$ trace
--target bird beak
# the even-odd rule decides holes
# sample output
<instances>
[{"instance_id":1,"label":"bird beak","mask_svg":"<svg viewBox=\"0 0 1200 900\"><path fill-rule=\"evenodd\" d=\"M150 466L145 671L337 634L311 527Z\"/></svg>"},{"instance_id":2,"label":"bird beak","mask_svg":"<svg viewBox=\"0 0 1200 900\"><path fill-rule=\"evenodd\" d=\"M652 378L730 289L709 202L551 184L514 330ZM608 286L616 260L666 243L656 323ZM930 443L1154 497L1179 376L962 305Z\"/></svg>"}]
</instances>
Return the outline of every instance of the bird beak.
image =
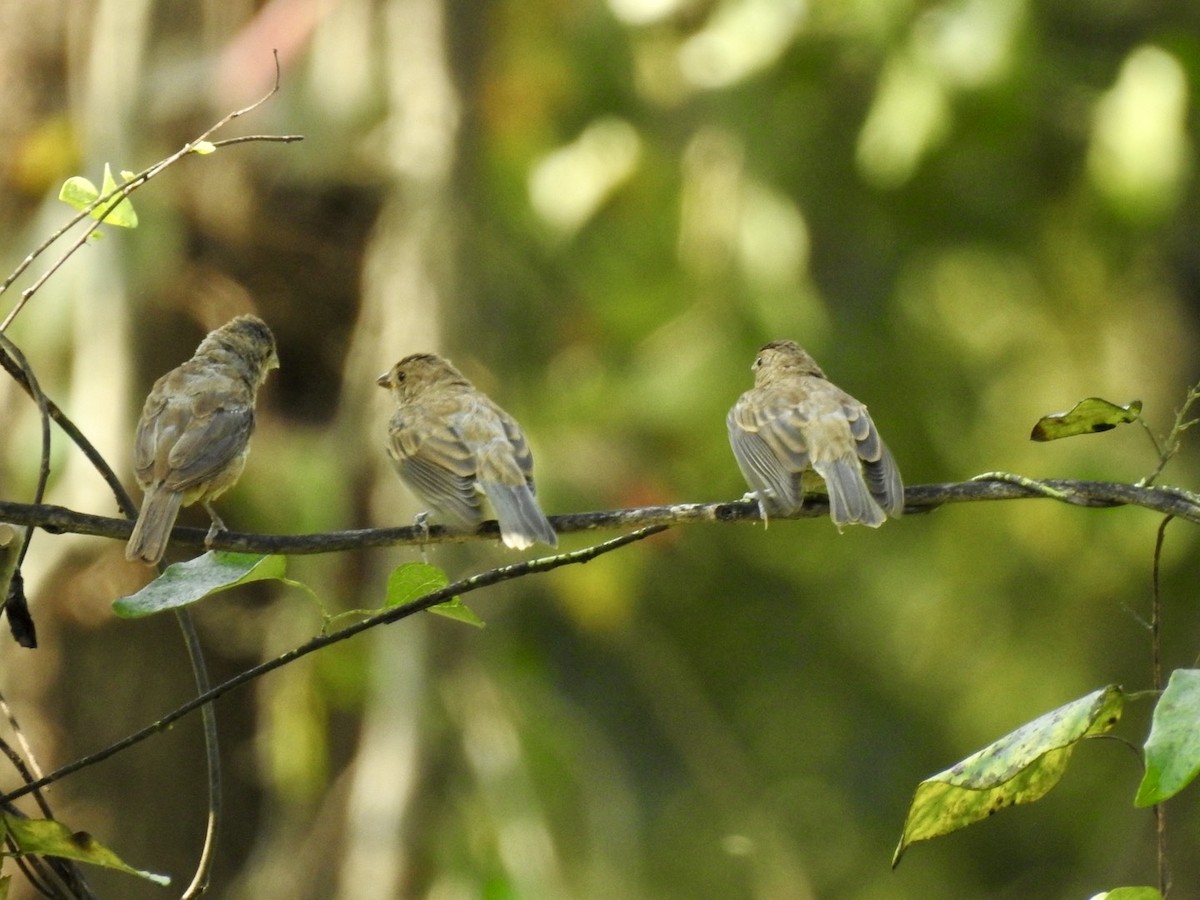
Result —
<instances>
[{"instance_id":1,"label":"bird beak","mask_svg":"<svg viewBox=\"0 0 1200 900\"><path fill-rule=\"evenodd\" d=\"M376 380L376 384L382 387L389 387L389 380L390 372L385 372L379 376Z\"/></svg>"}]
</instances>

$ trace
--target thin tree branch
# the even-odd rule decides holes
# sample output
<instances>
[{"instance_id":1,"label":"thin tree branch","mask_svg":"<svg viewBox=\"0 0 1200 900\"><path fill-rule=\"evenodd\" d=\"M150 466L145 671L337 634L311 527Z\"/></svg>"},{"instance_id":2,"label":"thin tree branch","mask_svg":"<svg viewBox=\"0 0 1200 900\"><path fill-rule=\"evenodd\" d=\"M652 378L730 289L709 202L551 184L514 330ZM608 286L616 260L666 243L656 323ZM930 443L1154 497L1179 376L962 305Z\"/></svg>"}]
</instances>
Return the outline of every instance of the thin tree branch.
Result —
<instances>
[{"instance_id":1,"label":"thin tree branch","mask_svg":"<svg viewBox=\"0 0 1200 900\"><path fill-rule=\"evenodd\" d=\"M256 101L247 106L229 113L205 131L174 153L157 162L120 185L98 197L30 253L0 285L0 296L27 270L31 264L78 223L92 216L95 210L101 210L94 222L75 239L61 256L29 287L23 291L14 307L0 324L0 332L4 332L42 285L81 247L86 243L112 211L127 197L183 157L196 151L198 146L208 142L216 147L243 142L268 140L287 143L303 140L300 135L248 136L215 142L206 141L210 136L234 120L253 111L270 99L280 89L280 71L277 53L275 59L275 80L271 89Z\"/></svg>"},{"instance_id":2,"label":"thin tree branch","mask_svg":"<svg viewBox=\"0 0 1200 900\"><path fill-rule=\"evenodd\" d=\"M1154 445L1159 460L1152 473L1138 482L1138 486L1147 486L1152 484L1162 472L1167 464L1182 448L1182 434L1200 420L1194 419L1188 420L1187 416L1195 402L1200 399L1200 384L1190 386L1183 404L1175 411L1174 420L1170 430L1166 436L1160 439L1148 425L1143 417L1139 415L1138 420Z\"/></svg>"},{"instance_id":3,"label":"thin tree branch","mask_svg":"<svg viewBox=\"0 0 1200 900\"><path fill-rule=\"evenodd\" d=\"M1157 530L1152 565L1151 647L1152 681L1154 690L1160 693L1163 689L1162 654L1161 638L1162 626L1161 581L1161 561L1166 529L1173 517L1168 515L1161 522ZM1165 806L1162 802L1154 804L1157 868L1159 890L1163 897L1167 896L1170 884L1170 869L1167 845L1167 819Z\"/></svg>"},{"instance_id":4,"label":"thin tree branch","mask_svg":"<svg viewBox=\"0 0 1200 900\"><path fill-rule=\"evenodd\" d=\"M1002 473L991 473L966 482L917 485L906 488L906 514L928 513L948 504L1023 499L1053 499L1073 505L1094 508L1135 506L1200 524L1200 496L1175 487L1142 487L1121 483L1059 479L1036 481ZM440 525L345 530L316 534L282 535L221 532L211 542L212 549L249 553L307 555L400 545L459 543L500 539L496 523L488 520L474 532L456 531ZM760 521L756 502L750 498L730 502L694 503L565 514L548 517L559 534L668 525ZM133 527L129 520L88 514L53 505L31 505L0 500L0 522L37 527L52 533L70 533L127 540ZM208 529L179 526L172 531L172 542L180 547L204 548ZM804 507L794 516L773 518L819 518L828 516L828 501L817 495L806 498Z\"/></svg>"},{"instance_id":5,"label":"thin tree branch","mask_svg":"<svg viewBox=\"0 0 1200 900\"><path fill-rule=\"evenodd\" d=\"M319 636L273 659L247 670L198 695L152 724L101 750L73 762L37 780L26 784L0 797L0 804L9 803L20 797L43 788L73 773L102 761L168 728L183 717L201 707L207 708L216 699L234 689L304 656L373 628L401 620L458 596L513 579L570 565L586 563L602 555L666 530L667 525L652 525L579 550L526 561L489 570L459 581L405 604L393 607L337 631Z\"/></svg>"}]
</instances>

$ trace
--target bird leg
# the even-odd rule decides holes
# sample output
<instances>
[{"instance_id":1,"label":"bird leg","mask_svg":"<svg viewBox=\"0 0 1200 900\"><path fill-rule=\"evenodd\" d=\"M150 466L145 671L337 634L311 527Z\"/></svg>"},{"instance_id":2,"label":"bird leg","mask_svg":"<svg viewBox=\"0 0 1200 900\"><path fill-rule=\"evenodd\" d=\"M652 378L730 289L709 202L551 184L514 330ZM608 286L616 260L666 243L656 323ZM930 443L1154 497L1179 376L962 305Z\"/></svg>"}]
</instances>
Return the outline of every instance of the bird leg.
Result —
<instances>
[{"instance_id":1,"label":"bird leg","mask_svg":"<svg viewBox=\"0 0 1200 900\"><path fill-rule=\"evenodd\" d=\"M206 550L211 550L213 542L223 532L228 530L221 518L212 507L208 501L204 501L203 506L209 514L211 518L211 526L205 537L204 544Z\"/></svg>"},{"instance_id":2,"label":"bird leg","mask_svg":"<svg viewBox=\"0 0 1200 900\"><path fill-rule=\"evenodd\" d=\"M426 549L426 544L430 538L430 531L428 521L430 515L430 511L420 511L414 518L414 526L421 530L423 537L422 541L419 546L422 562L428 564Z\"/></svg>"},{"instance_id":3,"label":"bird leg","mask_svg":"<svg viewBox=\"0 0 1200 900\"><path fill-rule=\"evenodd\" d=\"M764 524L764 530L769 526L769 519L767 509L764 498L759 491L749 491L742 496L741 501L751 500L755 500L757 504L760 516Z\"/></svg>"}]
</instances>

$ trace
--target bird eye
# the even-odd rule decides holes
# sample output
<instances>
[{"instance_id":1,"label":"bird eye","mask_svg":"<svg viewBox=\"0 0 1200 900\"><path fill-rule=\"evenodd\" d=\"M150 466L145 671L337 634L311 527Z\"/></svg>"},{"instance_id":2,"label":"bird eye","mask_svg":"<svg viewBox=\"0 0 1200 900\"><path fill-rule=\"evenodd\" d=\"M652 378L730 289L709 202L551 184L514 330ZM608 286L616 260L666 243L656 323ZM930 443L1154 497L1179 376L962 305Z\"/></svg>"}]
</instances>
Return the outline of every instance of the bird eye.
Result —
<instances>
[{"instance_id":1,"label":"bird eye","mask_svg":"<svg viewBox=\"0 0 1200 900\"><path fill-rule=\"evenodd\" d=\"M396 378L397 382L404 382L406 379L406 373L402 371L398 371L396 374Z\"/></svg>"}]
</instances>

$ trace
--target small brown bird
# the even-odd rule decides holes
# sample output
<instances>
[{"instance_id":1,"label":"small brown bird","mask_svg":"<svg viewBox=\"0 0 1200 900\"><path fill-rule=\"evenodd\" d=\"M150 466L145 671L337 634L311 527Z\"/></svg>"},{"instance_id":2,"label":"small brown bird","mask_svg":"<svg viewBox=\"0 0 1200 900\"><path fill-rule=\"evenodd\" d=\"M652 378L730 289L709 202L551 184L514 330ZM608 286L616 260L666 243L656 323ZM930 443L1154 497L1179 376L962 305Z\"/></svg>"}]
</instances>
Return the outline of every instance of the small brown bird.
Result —
<instances>
[{"instance_id":1,"label":"small brown bird","mask_svg":"<svg viewBox=\"0 0 1200 900\"><path fill-rule=\"evenodd\" d=\"M279 366L274 338L266 323L253 315L241 315L207 335L191 358L157 380L147 397L135 436L135 475L146 495L126 550L126 559L152 564L160 562L180 508L200 501L213 519L208 541L225 527L210 503L234 484L242 472L255 422L255 398L269 371Z\"/></svg>"},{"instance_id":2,"label":"small brown bird","mask_svg":"<svg viewBox=\"0 0 1200 900\"><path fill-rule=\"evenodd\" d=\"M756 386L742 395L726 417L731 446L743 475L757 498L762 516L796 513L803 504L802 473L811 468L824 480L828 492L831 518L838 527L855 522L878 528L888 516L899 517L904 507L904 491L899 470L863 404L829 381L814 359L795 343L787 340L770 342L761 348L752 367Z\"/></svg>"},{"instance_id":3,"label":"small brown bird","mask_svg":"<svg viewBox=\"0 0 1200 900\"><path fill-rule=\"evenodd\" d=\"M474 530L484 518L480 494L486 495L497 516L503 542L513 549L528 549L536 540L557 547L556 534L536 501L532 472L533 460L524 435L514 419L468 381L453 365L433 353L408 355L376 380L391 391L398 407L390 422L387 450L401 479L426 503L462 527Z\"/></svg>"}]
</instances>

